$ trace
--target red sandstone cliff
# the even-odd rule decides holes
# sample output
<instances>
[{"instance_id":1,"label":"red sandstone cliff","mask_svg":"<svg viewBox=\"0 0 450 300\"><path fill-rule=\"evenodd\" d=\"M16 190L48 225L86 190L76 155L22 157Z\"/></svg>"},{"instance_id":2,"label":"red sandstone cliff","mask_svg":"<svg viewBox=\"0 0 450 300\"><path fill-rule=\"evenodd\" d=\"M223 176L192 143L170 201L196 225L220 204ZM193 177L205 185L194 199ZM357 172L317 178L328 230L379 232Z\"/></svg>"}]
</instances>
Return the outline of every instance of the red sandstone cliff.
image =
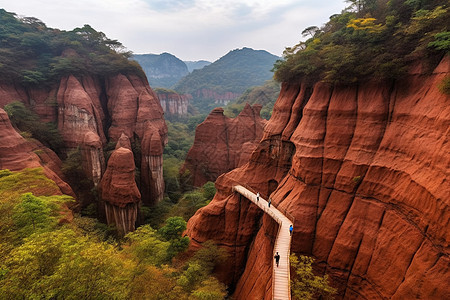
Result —
<instances>
[{"instance_id":1,"label":"red sandstone cliff","mask_svg":"<svg viewBox=\"0 0 450 300\"><path fill-rule=\"evenodd\" d=\"M133 154L131 150L123 147L118 143L116 149L112 154L109 160L107 169L100 183L101 197L105 204L105 213L108 224L114 224L121 235L134 230L137 217L139 203L141 199L141 195L137 187L135 180L135 166Z\"/></svg>"},{"instance_id":2,"label":"red sandstone cliff","mask_svg":"<svg viewBox=\"0 0 450 300\"><path fill-rule=\"evenodd\" d=\"M257 105L251 106L247 104L243 110L236 118L232 119L225 116L222 108L216 108L210 114L196 129L194 144L189 151L186 158L184 168L189 170L192 176L193 186L201 186L209 181L215 181L218 176L246 163L262 137L263 129L266 121L260 117L261 106Z\"/></svg>"},{"instance_id":3,"label":"red sandstone cliff","mask_svg":"<svg viewBox=\"0 0 450 300\"><path fill-rule=\"evenodd\" d=\"M188 107L190 99L193 97L189 95L181 95L177 93L172 91L168 91L160 89L161 90L156 90L156 95L157 93L158 98L166 117L170 118L171 117L187 117L188 113Z\"/></svg>"},{"instance_id":4,"label":"red sandstone cliff","mask_svg":"<svg viewBox=\"0 0 450 300\"><path fill-rule=\"evenodd\" d=\"M87 177L91 179L96 186L99 182L106 168L103 150L107 142L116 142L122 133L138 144L142 144L141 186L146 187L142 194L143 203L151 204L160 200L163 196L164 186L162 179L162 150L167 141L167 129L163 116L163 112L156 95L149 86L146 80L134 75L124 75L120 74L107 78L101 79L90 76L79 77L69 76L62 78L57 86L39 89L25 88L12 83L0 82L0 103L2 107L8 103L19 100L35 111L43 121L50 121L58 123L58 129L62 135L66 149L80 148L83 160L83 167ZM1 156L3 162L10 158Z\"/></svg>"},{"instance_id":5,"label":"red sandstone cliff","mask_svg":"<svg viewBox=\"0 0 450 300\"><path fill-rule=\"evenodd\" d=\"M292 252L315 256L317 270L329 274L332 285L339 289L338 299L445 299L449 296L450 268L449 252L450 230L450 172L450 97L439 92L437 85L450 73L450 60L447 55L431 75L426 75L417 67L403 79L392 83L371 81L353 87L333 86L319 83L310 88L301 83L285 84L275 105L272 117L264 129L264 136L247 164L220 177L216 182L218 192L210 204L196 213L189 221L187 233L196 244L212 238L230 252L230 258L221 268L220 276L235 289L235 299L270 299L273 244L277 228L277 224L247 201L231 193L231 187L235 182L247 184L265 194L270 194L274 204L290 212L295 218Z\"/></svg>"},{"instance_id":6,"label":"red sandstone cliff","mask_svg":"<svg viewBox=\"0 0 450 300\"><path fill-rule=\"evenodd\" d=\"M37 141L33 140L27 140L20 135L12 126L6 112L0 108L0 169L8 169L12 171L17 171L26 168L33 168L42 167L46 176L54 181L58 186L62 193L73 196L75 195L70 187L62 178L64 178L60 170L61 166L61 161L55 153Z\"/></svg>"}]
</instances>

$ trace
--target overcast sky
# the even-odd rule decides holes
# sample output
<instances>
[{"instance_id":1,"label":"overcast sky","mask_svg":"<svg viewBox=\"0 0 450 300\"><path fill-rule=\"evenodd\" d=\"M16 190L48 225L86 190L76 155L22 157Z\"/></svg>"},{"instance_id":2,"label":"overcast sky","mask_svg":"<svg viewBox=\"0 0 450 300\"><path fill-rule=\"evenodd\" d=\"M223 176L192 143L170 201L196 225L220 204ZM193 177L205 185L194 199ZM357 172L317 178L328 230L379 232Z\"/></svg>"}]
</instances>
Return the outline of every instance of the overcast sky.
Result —
<instances>
[{"instance_id":1,"label":"overcast sky","mask_svg":"<svg viewBox=\"0 0 450 300\"><path fill-rule=\"evenodd\" d=\"M98 31L105 33L109 39L118 39L125 47L137 54L168 52L183 60L204 60L214 61L234 49L245 47L267 50L273 54L281 56L285 47L293 46L303 39L301 35L302 30L311 25L321 26L328 21L329 16L339 12L348 5L342 0L78 0L74 1L56 0L0 0L0 7L19 16L36 17L42 21L49 27L70 30L88 24Z\"/></svg>"}]
</instances>

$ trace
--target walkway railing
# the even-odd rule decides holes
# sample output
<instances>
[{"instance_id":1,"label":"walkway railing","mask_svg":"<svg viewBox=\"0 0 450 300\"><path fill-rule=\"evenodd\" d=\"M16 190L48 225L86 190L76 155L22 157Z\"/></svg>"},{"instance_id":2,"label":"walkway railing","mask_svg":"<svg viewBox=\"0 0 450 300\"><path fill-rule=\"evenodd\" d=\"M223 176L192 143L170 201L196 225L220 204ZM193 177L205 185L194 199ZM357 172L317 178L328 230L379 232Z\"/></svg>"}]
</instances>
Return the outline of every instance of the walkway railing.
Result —
<instances>
[{"instance_id":1,"label":"walkway railing","mask_svg":"<svg viewBox=\"0 0 450 300\"><path fill-rule=\"evenodd\" d=\"M289 226L294 223L294 218L285 211L283 212L271 203L271 207L268 206L267 197L261 194L258 201L256 195L251 187L240 185L234 185L232 189L251 201L276 221L280 225L275 242L273 256L277 251L280 256L279 266L277 266L275 261L273 262L272 283L272 298L275 300L282 300L291 299L290 292L290 271L289 262L291 238L289 231Z\"/></svg>"}]
</instances>

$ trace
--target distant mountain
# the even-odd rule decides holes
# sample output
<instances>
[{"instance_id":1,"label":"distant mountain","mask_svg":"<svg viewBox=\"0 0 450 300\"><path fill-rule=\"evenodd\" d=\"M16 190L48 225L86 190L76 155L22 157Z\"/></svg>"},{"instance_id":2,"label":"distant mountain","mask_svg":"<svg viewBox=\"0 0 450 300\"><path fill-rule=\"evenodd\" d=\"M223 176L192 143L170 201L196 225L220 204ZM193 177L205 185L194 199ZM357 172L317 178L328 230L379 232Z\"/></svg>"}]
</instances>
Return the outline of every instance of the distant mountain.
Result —
<instances>
[{"instance_id":1,"label":"distant mountain","mask_svg":"<svg viewBox=\"0 0 450 300\"><path fill-rule=\"evenodd\" d=\"M158 55L156 54L141 54L133 55L132 59L136 61L140 64L144 71L148 79L149 83L152 88L160 87L167 88L171 87L181 79L185 75L189 74L188 68L184 62L173 55L168 53L163 53Z\"/></svg>"},{"instance_id":2,"label":"distant mountain","mask_svg":"<svg viewBox=\"0 0 450 300\"><path fill-rule=\"evenodd\" d=\"M198 61L184 61L184 62L187 66L190 73L194 70L203 68L203 67L211 64L211 62L204 60L200 60Z\"/></svg>"},{"instance_id":3,"label":"distant mountain","mask_svg":"<svg viewBox=\"0 0 450 300\"><path fill-rule=\"evenodd\" d=\"M271 71L276 60L280 58L263 50L255 50L248 48L231 50L230 52L213 63L204 67L199 70L195 70L190 74L181 79L174 87L177 92L192 95L193 99L191 103L202 112L208 111L216 106L225 105L239 97L244 91L253 86L263 85L265 81L271 79L273 75Z\"/></svg>"}]
</instances>

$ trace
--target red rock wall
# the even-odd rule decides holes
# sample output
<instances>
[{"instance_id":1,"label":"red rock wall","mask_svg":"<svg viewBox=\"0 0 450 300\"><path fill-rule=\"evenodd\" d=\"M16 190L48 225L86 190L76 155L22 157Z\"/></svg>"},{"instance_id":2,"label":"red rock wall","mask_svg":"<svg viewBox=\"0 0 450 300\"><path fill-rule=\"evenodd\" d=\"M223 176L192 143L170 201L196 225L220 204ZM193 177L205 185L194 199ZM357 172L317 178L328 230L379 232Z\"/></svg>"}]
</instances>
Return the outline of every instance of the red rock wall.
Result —
<instances>
[{"instance_id":1,"label":"red rock wall","mask_svg":"<svg viewBox=\"0 0 450 300\"><path fill-rule=\"evenodd\" d=\"M217 108L213 110L203 123L197 126L194 143L187 155L185 162L184 168L189 170L192 176L194 186L201 186L209 181L215 181L218 176L246 163L250 157L251 153L256 147L262 136L264 126L266 121L260 117L260 112L261 106L255 105L253 107L247 104L243 111L234 120L223 115L223 108Z\"/></svg>"},{"instance_id":2,"label":"red rock wall","mask_svg":"<svg viewBox=\"0 0 450 300\"><path fill-rule=\"evenodd\" d=\"M189 101L193 97L189 95L181 95L177 93L173 92L166 92L162 91L157 93L158 98L166 117L188 117L188 109Z\"/></svg>"},{"instance_id":3,"label":"red rock wall","mask_svg":"<svg viewBox=\"0 0 450 300\"><path fill-rule=\"evenodd\" d=\"M67 151L79 147L83 158L83 167L88 178L92 180L95 186L99 183L106 168L103 151L108 141L117 142L123 133L134 141L141 142L148 146L143 147L141 161L148 161L147 166L142 166L152 171L142 172L141 185L149 188L141 194L143 201L148 204L157 202L163 197L164 185L162 181L162 150L167 142L167 129L163 116L163 112L156 95L149 86L146 80L134 75L124 75L120 74L103 80L89 76L78 78L74 76L63 77L57 86L51 88L29 89L10 83L0 83L0 107L18 99L35 111L43 121L52 121L58 123L58 128L63 138ZM146 136L152 136L153 143L144 143ZM149 163L149 152L154 159Z\"/></svg>"},{"instance_id":4,"label":"red rock wall","mask_svg":"<svg viewBox=\"0 0 450 300\"><path fill-rule=\"evenodd\" d=\"M263 138L248 164L222 176L215 182L218 192L210 204L196 213L188 223L187 233L196 244L213 238L232 254L221 270L221 275L235 290L235 299L271 299L272 244L276 233L276 224L266 216L261 219L256 207L230 193L233 182L244 183L266 194L270 193L275 181L278 185L271 195L274 204L295 216L292 251L316 257L316 271L329 273L332 285L338 288L338 299L446 299L450 293L449 251L450 229L450 175L448 171L450 164L450 97L439 92L437 86L450 72L450 61L447 56L431 75L424 75L418 67L403 79L393 83L371 81L352 87L331 87L318 82L311 90L300 84L284 84L271 119L265 128Z\"/></svg>"},{"instance_id":5,"label":"red rock wall","mask_svg":"<svg viewBox=\"0 0 450 300\"><path fill-rule=\"evenodd\" d=\"M64 181L64 177L61 172L61 162L55 153L38 142L33 140L29 141L25 139L15 130L11 124L7 114L4 110L0 108L0 169L8 169L12 171L17 171L26 168L33 168L42 167L47 177L55 181L62 193L73 196L75 196L69 185Z\"/></svg>"},{"instance_id":6,"label":"red rock wall","mask_svg":"<svg viewBox=\"0 0 450 300\"><path fill-rule=\"evenodd\" d=\"M101 197L105 204L105 212L108 224L115 224L120 234L123 235L131 231L134 231L137 218L137 207L141 199L141 195L135 181L135 166L133 154L131 150L123 147L118 147L112 154L108 162L108 166L100 184L101 193Z\"/></svg>"}]
</instances>

